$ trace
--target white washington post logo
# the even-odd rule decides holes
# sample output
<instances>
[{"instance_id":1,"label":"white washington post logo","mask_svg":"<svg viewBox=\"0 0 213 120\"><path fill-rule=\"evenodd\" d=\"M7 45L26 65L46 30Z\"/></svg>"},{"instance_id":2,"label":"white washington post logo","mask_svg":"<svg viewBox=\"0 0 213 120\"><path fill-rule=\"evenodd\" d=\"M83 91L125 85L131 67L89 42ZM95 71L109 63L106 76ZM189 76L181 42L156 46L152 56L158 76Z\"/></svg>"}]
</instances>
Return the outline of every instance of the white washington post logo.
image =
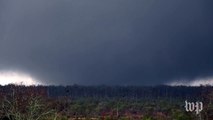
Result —
<instances>
[{"instance_id":1,"label":"white washington post logo","mask_svg":"<svg viewBox=\"0 0 213 120\"><path fill-rule=\"evenodd\" d=\"M196 112L194 113L199 114L203 109L203 103L201 102L188 102L186 99L185 104L185 108L187 112Z\"/></svg>"}]
</instances>

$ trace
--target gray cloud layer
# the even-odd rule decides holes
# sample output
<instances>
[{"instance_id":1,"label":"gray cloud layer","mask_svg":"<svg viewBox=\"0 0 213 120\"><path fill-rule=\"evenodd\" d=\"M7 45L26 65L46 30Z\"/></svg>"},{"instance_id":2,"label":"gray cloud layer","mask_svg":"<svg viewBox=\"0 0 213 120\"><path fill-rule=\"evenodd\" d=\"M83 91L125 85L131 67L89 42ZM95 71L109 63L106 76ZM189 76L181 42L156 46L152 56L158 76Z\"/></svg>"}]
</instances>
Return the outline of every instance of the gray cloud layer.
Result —
<instances>
[{"instance_id":1,"label":"gray cloud layer","mask_svg":"<svg viewBox=\"0 0 213 120\"><path fill-rule=\"evenodd\" d=\"M179 0L165 0L161 1L155 0L106 0L104 1L98 0L11 0L0 0L0 70L12 69L16 69L27 72L42 80L47 83L58 84L100 84L141 85L162 84L171 80L178 79L186 79L191 80L197 77L213 76L213 33L213 19L212 8L213 2L210 0L195 0L191 1Z\"/></svg>"}]
</instances>

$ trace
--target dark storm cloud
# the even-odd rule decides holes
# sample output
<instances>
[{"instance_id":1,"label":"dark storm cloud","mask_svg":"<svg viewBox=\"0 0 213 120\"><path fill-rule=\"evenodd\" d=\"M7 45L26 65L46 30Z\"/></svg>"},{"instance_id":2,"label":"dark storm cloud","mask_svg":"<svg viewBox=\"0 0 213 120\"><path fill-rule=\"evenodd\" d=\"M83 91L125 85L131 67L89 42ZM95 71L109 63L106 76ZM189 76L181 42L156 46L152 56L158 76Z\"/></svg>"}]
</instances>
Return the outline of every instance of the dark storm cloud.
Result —
<instances>
[{"instance_id":1,"label":"dark storm cloud","mask_svg":"<svg viewBox=\"0 0 213 120\"><path fill-rule=\"evenodd\" d=\"M132 1L122 0L107 0L103 1L97 0L22 0L17 1L0 0L0 70L12 69L16 69L27 72L49 84L102 84L139 85L162 84L171 80L178 79L186 79L191 80L197 77L213 76L213 58L212 54L213 48L213 25L212 2L200 0L189 1L181 0L166 0L162 1L152 0L136 0Z\"/></svg>"}]
</instances>

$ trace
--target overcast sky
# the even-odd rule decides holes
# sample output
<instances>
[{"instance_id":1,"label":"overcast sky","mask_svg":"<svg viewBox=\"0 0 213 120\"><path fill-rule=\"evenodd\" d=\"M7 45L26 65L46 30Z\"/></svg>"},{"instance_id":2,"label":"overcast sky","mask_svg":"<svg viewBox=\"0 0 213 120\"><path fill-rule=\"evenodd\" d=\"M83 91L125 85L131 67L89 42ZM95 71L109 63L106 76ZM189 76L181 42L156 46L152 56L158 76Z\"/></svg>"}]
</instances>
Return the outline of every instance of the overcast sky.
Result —
<instances>
[{"instance_id":1,"label":"overcast sky","mask_svg":"<svg viewBox=\"0 0 213 120\"><path fill-rule=\"evenodd\" d=\"M213 0L0 0L0 71L13 70L21 71L30 74L44 83L53 84L62 84L66 85L71 84L94 85L102 84L113 85L155 85L168 83L175 80L185 80L192 81L198 78L213 77Z\"/></svg>"}]
</instances>

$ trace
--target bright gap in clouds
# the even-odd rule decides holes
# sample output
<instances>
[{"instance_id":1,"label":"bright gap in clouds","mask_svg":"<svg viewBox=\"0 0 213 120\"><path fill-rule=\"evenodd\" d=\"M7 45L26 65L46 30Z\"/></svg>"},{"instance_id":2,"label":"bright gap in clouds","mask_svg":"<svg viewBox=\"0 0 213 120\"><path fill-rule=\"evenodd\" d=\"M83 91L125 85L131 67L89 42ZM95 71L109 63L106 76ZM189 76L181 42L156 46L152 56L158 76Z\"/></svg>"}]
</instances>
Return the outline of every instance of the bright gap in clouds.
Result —
<instances>
[{"instance_id":1,"label":"bright gap in clouds","mask_svg":"<svg viewBox=\"0 0 213 120\"><path fill-rule=\"evenodd\" d=\"M14 72L8 71L10 72L6 71L8 72L3 71L5 72L0 72L0 85L6 85L10 84L23 85L29 86L30 85L39 85L40 83L34 79L34 78L27 74L19 72Z\"/></svg>"},{"instance_id":2,"label":"bright gap in clouds","mask_svg":"<svg viewBox=\"0 0 213 120\"><path fill-rule=\"evenodd\" d=\"M174 86L196 86L205 85L203 86L208 85L213 86L213 77L208 77L206 78L201 78L190 81L186 80L178 80L168 83L167 84L167 85Z\"/></svg>"}]
</instances>

